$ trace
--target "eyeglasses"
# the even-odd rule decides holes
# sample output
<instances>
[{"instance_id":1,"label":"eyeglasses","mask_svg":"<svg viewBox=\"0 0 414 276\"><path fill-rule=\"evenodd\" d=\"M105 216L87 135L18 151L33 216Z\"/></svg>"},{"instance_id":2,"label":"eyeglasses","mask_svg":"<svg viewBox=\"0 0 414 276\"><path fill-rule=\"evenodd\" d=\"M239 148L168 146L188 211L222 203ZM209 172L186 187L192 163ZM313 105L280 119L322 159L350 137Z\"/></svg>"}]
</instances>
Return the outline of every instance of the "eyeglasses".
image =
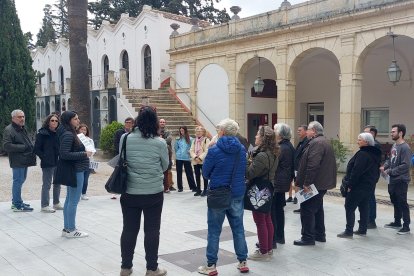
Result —
<instances>
[{"instance_id":1,"label":"eyeglasses","mask_svg":"<svg viewBox=\"0 0 414 276\"><path fill-rule=\"evenodd\" d=\"M58 120L50 120L50 122L58 122Z\"/></svg>"},{"instance_id":2,"label":"eyeglasses","mask_svg":"<svg viewBox=\"0 0 414 276\"><path fill-rule=\"evenodd\" d=\"M18 118L25 118L25 116L23 115L21 116L15 116Z\"/></svg>"}]
</instances>

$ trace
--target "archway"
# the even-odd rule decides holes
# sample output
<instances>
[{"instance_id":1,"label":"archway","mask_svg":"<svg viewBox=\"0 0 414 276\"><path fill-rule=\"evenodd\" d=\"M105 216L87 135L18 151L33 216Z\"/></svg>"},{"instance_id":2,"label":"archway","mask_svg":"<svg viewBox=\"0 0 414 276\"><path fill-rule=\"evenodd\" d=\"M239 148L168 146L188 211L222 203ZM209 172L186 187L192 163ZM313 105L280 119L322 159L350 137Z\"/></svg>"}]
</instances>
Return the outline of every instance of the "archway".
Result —
<instances>
[{"instance_id":1,"label":"archway","mask_svg":"<svg viewBox=\"0 0 414 276\"><path fill-rule=\"evenodd\" d=\"M51 93L51 89L52 75L52 73L50 67L47 71L47 87L48 95L52 94Z\"/></svg>"},{"instance_id":2,"label":"archway","mask_svg":"<svg viewBox=\"0 0 414 276\"><path fill-rule=\"evenodd\" d=\"M293 128L298 125L307 124L312 121L319 121L324 127L325 136L329 138L339 138L340 112L340 66L337 57L329 50L322 48L312 48L303 52L296 57L291 66L289 72L289 79L296 83L295 92L295 126L290 126Z\"/></svg>"},{"instance_id":3,"label":"archway","mask_svg":"<svg viewBox=\"0 0 414 276\"><path fill-rule=\"evenodd\" d=\"M116 117L117 111L117 105L116 98L115 96L111 96L109 99L109 104L108 115L109 113L108 123L110 123L117 120L117 115Z\"/></svg>"},{"instance_id":4,"label":"archway","mask_svg":"<svg viewBox=\"0 0 414 276\"><path fill-rule=\"evenodd\" d=\"M152 66L151 51L151 47L150 49L149 45L146 45L143 52L143 58L144 64L143 62L144 82L144 88L147 89L152 89Z\"/></svg>"},{"instance_id":5,"label":"archway","mask_svg":"<svg viewBox=\"0 0 414 276\"><path fill-rule=\"evenodd\" d=\"M60 94L64 94L65 88L64 79L65 81L64 74L64 70L62 66L60 66L59 69L59 90Z\"/></svg>"},{"instance_id":6,"label":"archway","mask_svg":"<svg viewBox=\"0 0 414 276\"><path fill-rule=\"evenodd\" d=\"M121 54L121 69L125 69L126 71L126 75L128 87L129 87L129 58L128 53L125 49Z\"/></svg>"},{"instance_id":7,"label":"archway","mask_svg":"<svg viewBox=\"0 0 414 276\"><path fill-rule=\"evenodd\" d=\"M104 89L107 89L108 85L108 81L109 65L109 60L107 56L108 55L104 55L102 60L102 64L103 68L102 70L104 79Z\"/></svg>"}]
</instances>

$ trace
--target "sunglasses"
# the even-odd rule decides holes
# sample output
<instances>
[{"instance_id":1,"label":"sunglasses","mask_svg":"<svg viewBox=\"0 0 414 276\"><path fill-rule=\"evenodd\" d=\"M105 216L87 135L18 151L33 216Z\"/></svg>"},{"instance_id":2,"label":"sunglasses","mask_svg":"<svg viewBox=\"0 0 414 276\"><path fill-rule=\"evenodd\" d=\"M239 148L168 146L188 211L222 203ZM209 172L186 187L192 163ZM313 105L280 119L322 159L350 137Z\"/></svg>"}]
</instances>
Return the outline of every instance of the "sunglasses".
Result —
<instances>
[{"instance_id":1,"label":"sunglasses","mask_svg":"<svg viewBox=\"0 0 414 276\"><path fill-rule=\"evenodd\" d=\"M58 122L58 120L50 120L50 122Z\"/></svg>"}]
</instances>

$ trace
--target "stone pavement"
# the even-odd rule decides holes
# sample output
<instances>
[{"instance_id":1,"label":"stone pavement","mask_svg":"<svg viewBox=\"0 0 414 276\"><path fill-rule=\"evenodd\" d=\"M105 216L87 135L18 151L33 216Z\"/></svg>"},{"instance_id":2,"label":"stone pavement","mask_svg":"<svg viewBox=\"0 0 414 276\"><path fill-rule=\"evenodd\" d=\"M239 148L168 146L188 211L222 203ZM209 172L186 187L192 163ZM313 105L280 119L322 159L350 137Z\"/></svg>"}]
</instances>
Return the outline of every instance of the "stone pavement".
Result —
<instances>
[{"instance_id":1,"label":"stone pavement","mask_svg":"<svg viewBox=\"0 0 414 276\"><path fill-rule=\"evenodd\" d=\"M83 239L68 239L60 237L63 221L62 211L52 214L40 213L40 200L27 201L36 209L31 213L15 213L10 210L10 202L0 203L0 275L77 275L119 275L120 265L120 236L122 228L122 218L119 200L112 200L106 196L92 196L89 201L81 201L78 209L77 220L78 228L88 232L90 236ZM289 203L286 208L286 244L278 247L272 260L268 262L249 261L250 275L414 275L412 260L414 256L414 235L398 236L396 230L381 228L369 231L367 237L356 236L353 240L340 239L335 236L344 229L345 222L343 199L326 195L325 200L327 243L318 243L313 247L298 247L293 245L293 240L300 237L300 220L298 215L291 213L297 206ZM174 192L166 195L162 220L159 264L168 270L168 276L199 275L195 270L197 266L205 263L206 198L195 197L188 191L181 193ZM227 226L223 232L218 269L220 275L238 275L231 236ZM145 269L142 231L139 236L134 259L134 275L144 275ZM245 212L245 219L248 247L251 253L257 240L255 225L250 212ZM381 226L392 220L392 207L379 204L377 224Z\"/></svg>"}]
</instances>

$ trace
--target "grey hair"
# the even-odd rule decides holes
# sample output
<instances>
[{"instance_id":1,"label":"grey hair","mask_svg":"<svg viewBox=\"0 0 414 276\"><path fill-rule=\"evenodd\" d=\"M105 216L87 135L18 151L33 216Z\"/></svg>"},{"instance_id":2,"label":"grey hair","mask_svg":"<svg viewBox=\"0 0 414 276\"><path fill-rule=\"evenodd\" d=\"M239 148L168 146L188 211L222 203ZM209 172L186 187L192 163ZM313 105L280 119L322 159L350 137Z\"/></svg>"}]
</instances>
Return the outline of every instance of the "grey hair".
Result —
<instances>
[{"instance_id":1,"label":"grey hair","mask_svg":"<svg viewBox=\"0 0 414 276\"><path fill-rule=\"evenodd\" d=\"M22 110L18 109L14 110L11 112L11 117L15 117L19 114L22 113L24 114L24 112Z\"/></svg>"},{"instance_id":2,"label":"grey hair","mask_svg":"<svg viewBox=\"0 0 414 276\"><path fill-rule=\"evenodd\" d=\"M324 135L323 126L317 121L313 121L309 123L308 128L308 129L312 129L314 130L316 134L323 135Z\"/></svg>"},{"instance_id":3,"label":"grey hair","mask_svg":"<svg viewBox=\"0 0 414 276\"><path fill-rule=\"evenodd\" d=\"M237 132L238 134L239 127L237 122L229 118L225 118L227 119L224 119L217 124L216 128L223 131L224 132L223 135L230 136L236 136Z\"/></svg>"},{"instance_id":4,"label":"grey hair","mask_svg":"<svg viewBox=\"0 0 414 276\"><path fill-rule=\"evenodd\" d=\"M358 138L360 138L368 143L369 146L374 146L375 144L374 138L372 134L367 132L368 133L363 132L358 135Z\"/></svg>"},{"instance_id":5,"label":"grey hair","mask_svg":"<svg viewBox=\"0 0 414 276\"><path fill-rule=\"evenodd\" d=\"M274 129L276 136L278 136L282 139L290 140L292 136L292 132L290 126L284 123L278 123L274 125Z\"/></svg>"}]
</instances>

